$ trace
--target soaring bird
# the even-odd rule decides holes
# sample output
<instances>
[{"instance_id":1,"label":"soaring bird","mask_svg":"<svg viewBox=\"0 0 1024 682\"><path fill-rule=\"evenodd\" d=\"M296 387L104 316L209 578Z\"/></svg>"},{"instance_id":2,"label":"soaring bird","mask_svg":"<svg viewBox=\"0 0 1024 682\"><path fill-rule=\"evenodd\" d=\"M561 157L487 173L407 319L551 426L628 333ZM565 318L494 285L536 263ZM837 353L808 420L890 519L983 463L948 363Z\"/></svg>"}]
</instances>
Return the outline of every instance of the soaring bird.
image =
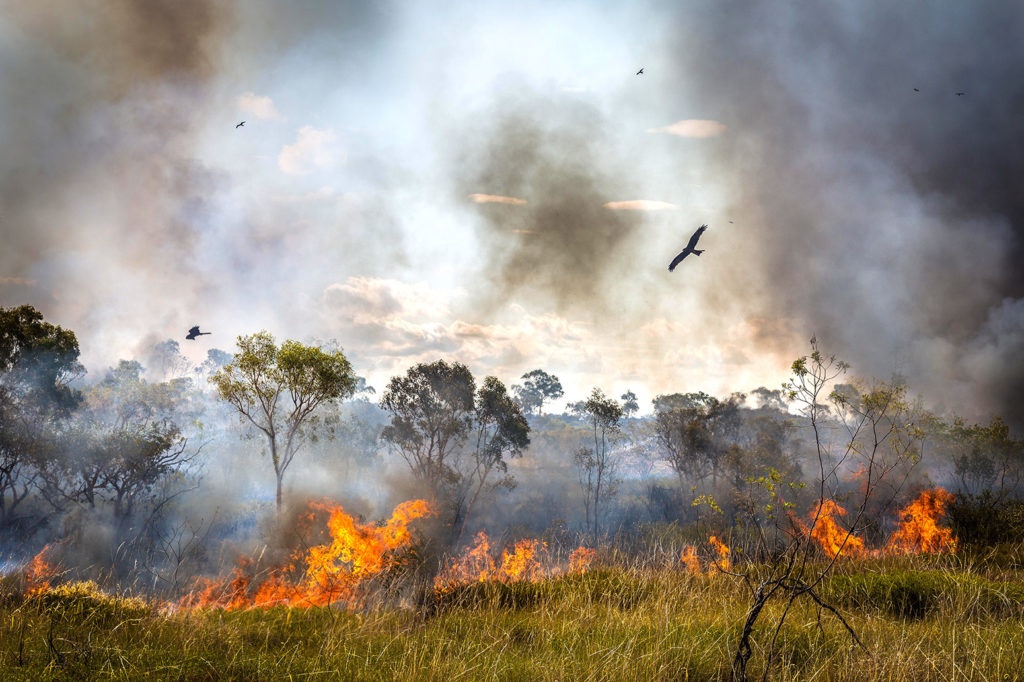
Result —
<instances>
[{"instance_id":1,"label":"soaring bird","mask_svg":"<svg viewBox=\"0 0 1024 682\"><path fill-rule=\"evenodd\" d=\"M188 340L195 340L196 337L202 335L210 335L210 332L200 332L199 326L194 326L190 328L188 335L185 338Z\"/></svg>"},{"instance_id":2,"label":"soaring bird","mask_svg":"<svg viewBox=\"0 0 1024 682\"><path fill-rule=\"evenodd\" d=\"M242 121L236 125L236 129L245 125L245 121Z\"/></svg>"},{"instance_id":3,"label":"soaring bird","mask_svg":"<svg viewBox=\"0 0 1024 682\"><path fill-rule=\"evenodd\" d=\"M965 95L965 92L955 92L956 96L961 96Z\"/></svg>"},{"instance_id":4,"label":"soaring bird","mask_svg":"<svg viewBox=\"0 0 1024 682\"><path fill-rule=\"evenodd\" d=\"M640 75L644 73L644 69L642 67L637 73L636 71L636 75Z\"/></svg>"},{"instance_id":5,"label":"soaring bird","mask_svg":"<svg viewBox=\"0 0 1024 682\"><path fill-rule=\"evenodd\" d=\"M920 92L920 90L916 87L912 89L916 92Z\"/></svg>"},{"instance_id":6,"label":"soaring bird","mask_svg":"<svg viewBox=\"0 0 1024 682\"><path fill-rule=\"evenodd\" d=\"M670 272L674 270L677 265L687 256L692 253L698 256L702 254L704 250L698 250L694 248L703 232L707 229L707 224L700 226L693 234L685 248L673 259L668 268Z\"/></svg>"}]
</instances>

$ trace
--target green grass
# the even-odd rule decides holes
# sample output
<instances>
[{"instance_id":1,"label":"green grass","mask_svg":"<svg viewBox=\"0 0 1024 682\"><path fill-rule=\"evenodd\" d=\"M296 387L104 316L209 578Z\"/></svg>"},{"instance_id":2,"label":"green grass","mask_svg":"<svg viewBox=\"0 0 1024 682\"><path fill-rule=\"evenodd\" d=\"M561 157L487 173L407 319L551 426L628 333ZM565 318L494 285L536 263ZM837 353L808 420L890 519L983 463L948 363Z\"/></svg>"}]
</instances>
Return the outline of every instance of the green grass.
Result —
<instances>
[{"instance_id":1,"label":"green grass","mask_svg":"<svg viewBox=\"0 0 1024 682\"><path fill-rule=\"evenodd\" d=\"M323 609L176 612L132 599L108 597L88 583L74 584L28 600L17 595L13 580L0 585L0 678L7 680L86 679L213 679L474 680L726 680L748 599L742 585L725 575L693 576L667 569L611 567L534 584L467 586L419 608L391 606L357 612ZM820 590L842 611L868 649L855 648L842 627L825 613L821 617L811 604L801 604L788 616L772 680L885 680L1017 679L1024 649L1024 573L967 562L962 559L929 557L842 563ZM780 604L766 609L760 632L779 614ZM763 667L762 652L755 651L750 671L758 676Z\"/></svg>"}]
</instances>

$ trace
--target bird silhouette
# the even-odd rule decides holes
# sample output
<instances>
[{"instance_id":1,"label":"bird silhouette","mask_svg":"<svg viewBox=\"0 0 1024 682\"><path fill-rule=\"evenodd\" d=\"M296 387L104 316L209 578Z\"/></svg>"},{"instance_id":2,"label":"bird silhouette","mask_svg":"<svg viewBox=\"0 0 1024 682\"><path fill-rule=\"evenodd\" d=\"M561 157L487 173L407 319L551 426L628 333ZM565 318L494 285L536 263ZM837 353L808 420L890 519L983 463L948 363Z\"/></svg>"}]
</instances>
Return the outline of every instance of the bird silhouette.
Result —
<instances>
[{"instance_id":1,"label":"bird silhouette","mask_svg":"<svg viewBox=\"0 0 1024 682\"><path fill-rule=\"evenodd\" d=\"M190 328L188 335L185 338L188 340L195 340L196 337L202 335L210 335L210 332L201 332L198 325Z\"/></svg>"},{"instance_id":2,"label":"bird silhouette","mask_svg":"<svg viewBox=\"0 0 1024 682\"><path fill-rule=\"evenodd\" d=\"M916 87L912 89L916 92L920 92L920 90Z\"/></svg>"},{"instance_id":3,"label":"bird silhouette","mask_svg":"<svg viewBox=\"0 0 1024 682\"><path fill-rule=\"evenodd\" d=\"M703 232L707 229L707 224L700 226L693 234L685 248L673 259L668 268L670 272L674 270L677 265L687 256L692 253L698 256L702 254L704 250L698 250L694 248Z\"/></svg>"},{"instance_id":4,"label":"bird silhouette","mask_svg":"<svg viewBox=\"0 0 1024 682\"><path fill-rule=\"evenodd\" d=\"M236 129L245 125L245 121L242 121L236 125Z\"/></svg>"},{"instance_id":5,"label":"bird silhouette","mask_svg":"<svg viewBox=\"0 0 1024 682\"><path fill-rule=\"evenodd\" d=\"M636 75L640 75L644 73L644 69L642 67L637 73L636 71Z\"/></svg>"},{"instance_id":6,"label":"bird silhouette","mask_svg":"<svg viewBox=\"0 0 1024 682\"><path fill-rule=\"evenodd\" d=\"M965 95L965 92L955 92L956 96L961 96Z\"/></svg>"}]
</instances>

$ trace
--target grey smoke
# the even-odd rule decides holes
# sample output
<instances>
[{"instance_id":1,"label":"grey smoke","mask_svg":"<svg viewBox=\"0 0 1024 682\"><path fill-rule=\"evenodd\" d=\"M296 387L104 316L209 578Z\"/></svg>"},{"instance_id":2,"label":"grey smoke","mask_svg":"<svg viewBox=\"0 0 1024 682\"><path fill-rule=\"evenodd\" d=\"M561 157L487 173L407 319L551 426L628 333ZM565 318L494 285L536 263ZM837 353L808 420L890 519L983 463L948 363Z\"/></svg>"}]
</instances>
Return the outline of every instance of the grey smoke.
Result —
<instances>
[{"instance_id":1,"label":"grey smoke","mask_svg":"<svg viewBox=\"0 0 1024 682\"><path fill-rule=\"evenodd\" d=\"M1024 118L1024 86L1018 77L1024 67L1024 6L999 2L928 2L795 5L783 2L710 4L677 18L678 26L699 25L703 30L668 38L676 56L666 66L687 73L691 81L677 91L680 108L698 100L731 131L717 148L715 179L730 186L735 229L756 256L737 259L727 266L725 288L709 298L744 297L748 312L771 320L790 319L788 338L806 338L815 330L821 343L851 362L859 373L886 377L895 370L909 377L912 386L955 412L979 419L995 412L1024 428L1024 404L1018 398L1024 386L1024 267Z\"/></svg>"},{"instance_id":2,"label":"grey smoke","mask_svg":"<svg viewBox=\"0 0 1024 682\"><path fill-rule=\"evenodd\" d=\"M601 108L567 96L552 98L524 88L514 88L471 124L458 139L454 199L465 204L468 193L487 193L524 199L526 204L483 203L472 207L479 214L478 235L484 250L484 272L488 301L533 300L559 310L588 315L604 312L609 304L609 284L636 274L629 261L636 248L635 238L644 218L633 212L611 211L602 204L630 196L631 179L627 161L616 152L615 129Z\"/></svg>"}]
</instances>

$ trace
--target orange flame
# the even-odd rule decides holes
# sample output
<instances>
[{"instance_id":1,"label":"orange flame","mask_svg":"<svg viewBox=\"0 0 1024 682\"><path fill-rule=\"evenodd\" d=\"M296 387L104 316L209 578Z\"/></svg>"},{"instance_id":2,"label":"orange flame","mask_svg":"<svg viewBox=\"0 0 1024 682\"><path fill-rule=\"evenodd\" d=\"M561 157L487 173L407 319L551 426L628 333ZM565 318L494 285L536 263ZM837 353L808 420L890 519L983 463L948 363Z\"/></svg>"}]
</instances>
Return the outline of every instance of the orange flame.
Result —
<instances>
[{"instance_id":1,"label":"orange flame","mask_svg":"<svg viewBox=\"0 0 1024 682\"><path fill-rule=\"evenodd\" d=\"M726 571L731 569L731 562L729 558L730 550L724 543L719 540L713 535L709 537L708 543L714 548L719 557L719 559L711 564L717 566L720 570Z\"/></svg>"},{"instance_id":2,"label":"orange flame","mask_svg":"<svg viewBox=\"0 0 1024 682\"><path fill-rule=\"evenodd\" d=\"M808 518L815 525L810 529L797 519L793 519L803 531L817 542L828 557L833 558L841 554L848 557L861 557L865 556L864 540L841 527L836 519L840 517L847 515L847 511L832 500L826 499L817 506L812 508Z\"/></svg>"},{"instance_id":3,"label":"orange flame","mask_svg":"<svg viewBox=\"0 0 1024 682\"><path fill-rule=\"evenodd\" d=\"M280 605L299 606L324 606L352 598L357 587L365 581L400 563L400 552L411 545L413 538L410 526L411 521L433 513L425 500L414 500L400 504L383 526L359 523L337 504L312 503L310 518L320 511L328 513L327 528L331 542L312 547L306 552L296 551L290 564L276 569L252 591L252 560L239 561L230 580L202 580L199 587L179 602L181 606L196 608L214 607L231 609Z\"/></svg>"},{"instance_id":4,"label":"orange flame","mask_svg":"<svg viewBox=\"0 0 1024 682\"><path fill-rule=\"evenodd\" d=\"M48 543L43 549L32 558L23 570L25 582L25 595L29 597L49 591L52 580L57 576L57 569L46 561L44 555L51 549Z\"/></svg>"},{"instance_id":5,"label":"orange flame","mask_svg":"<svg viewBox=\"0 0 1024 682\"><path fill-rule=\"evenodd\" d=\"M680 556L680 560L690 574L700 574L702 571L697 555L696 548L692 545L686 544L683 549Z\"/></svg>"},{"instance_id":6,"label":"orange flame","mask_svg":"<svg viewBox=\"0 0 1024 682\"><path fill-rule=\"evenodd\" d=\"M461 586L479 582L536 582L548 577L553 577L564 574L584 573L596 556L596 550L583 547L576 548L570 556L567 568L554 567L544 568L545 563L550 563L546 544L536 539L524 539L503 550L500 565L492 558L490 541L485 531L477 533L473 545L460 556L452 559L446 568L435 577L434 585L437 593L449 592Z\"/></svg>"},{"instance_id":7,"label":"orange flame","mask_svg":"<svg viewBox=\"0 0 1024 682\"><path fill-rule=\"evenodd\" d=\"M542 544L537 540L526 539L518 542L514 545L511 552L507 549L503 550L502 557L501 576L506 582L525 581L535 582L541 578L541 567L538 558L538 547Z\"/></svg>"},{"instance_id":8,"label":"orange flame","mask_svg":"<svg viewBox=\"0 0 1024 682\"><path fill-rule=\"evenodd\" d=\"M569 575L580 574L585 573L596 558L596 550L581 546L572 552L569 558L569 566L566 572Z\"/></svg>"},{"instance_id":9,"label":"orange flame","mask_svg":"<svg viewBox=\"0 0 1024 682\"><path fill-rule=\"evenodd\" d=\"M944 514L946 506L954 501L954 495L941 488L923 491L915 501L899 510L899 525L890 538L886 548L887 552L899 554L956 552L957 544L951 529L938 527L937 522Z\"/></svg>"}]
</instances>

